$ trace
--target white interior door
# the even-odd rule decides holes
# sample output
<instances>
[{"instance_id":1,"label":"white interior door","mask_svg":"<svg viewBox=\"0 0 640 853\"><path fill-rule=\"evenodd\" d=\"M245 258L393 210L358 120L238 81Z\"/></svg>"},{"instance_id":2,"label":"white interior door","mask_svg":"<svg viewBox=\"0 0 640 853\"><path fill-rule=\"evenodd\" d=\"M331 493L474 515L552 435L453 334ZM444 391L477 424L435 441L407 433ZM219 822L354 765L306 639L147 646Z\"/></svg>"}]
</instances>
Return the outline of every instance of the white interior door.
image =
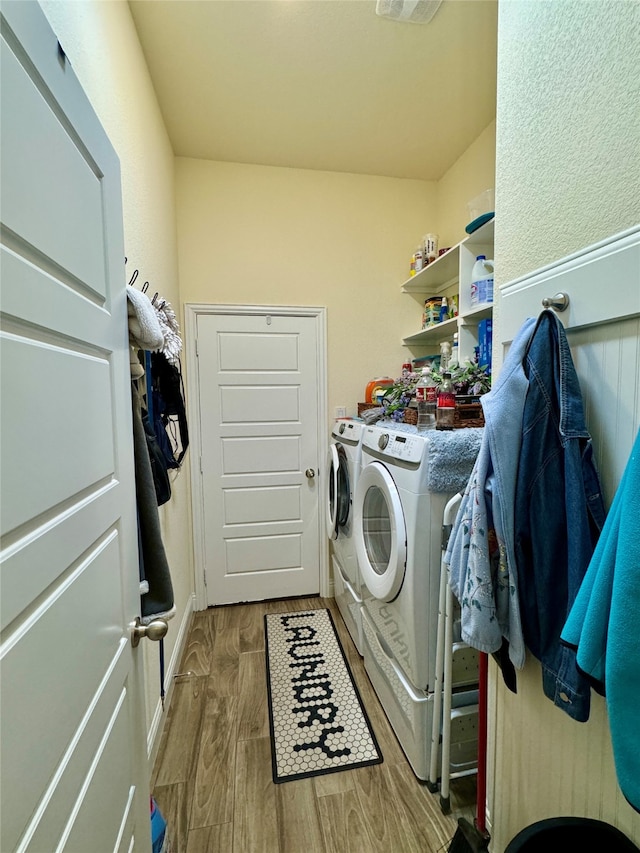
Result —
<instances>
[{"instance_id":1,"label":"white interior door","mask_svg":"<svg viewBox=\"0 0 640 853\"><path fill-rule=\"evenodd\" d=\"M132 648L128 627L139 611L139 589L120 181L118 160L37 3L2 3L1 77L2 119L1 182L1 468L1 752L1 851L101 851L150 849L149 795L140 651Z\"/></svg>"},{"instance_id":2,"label":"white interior door","mask_svg":"<svg viewBox=\"0 0 640 853\"><path fill-rule=\"evenodd\" d=\"M275 313L198 313L197 322L198 384L204 567L209 605L319 593L320 576L319 434L319 372L318 316L282 315Z\"/></svg>"}]
</instances>

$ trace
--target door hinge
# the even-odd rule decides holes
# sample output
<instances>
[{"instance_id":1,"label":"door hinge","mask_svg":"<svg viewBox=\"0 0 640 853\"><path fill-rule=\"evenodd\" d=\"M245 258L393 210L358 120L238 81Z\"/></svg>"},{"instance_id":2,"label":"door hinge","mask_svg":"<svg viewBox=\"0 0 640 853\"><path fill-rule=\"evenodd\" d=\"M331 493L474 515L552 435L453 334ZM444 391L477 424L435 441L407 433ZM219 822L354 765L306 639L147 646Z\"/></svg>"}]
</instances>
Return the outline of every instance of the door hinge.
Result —
<instances>
[{"instance_id":1,"label":"door hinge","mask_svg":"<svg viewBox=\"0 0 640 853\"><path fill-rule=\"evenodd\" d=\"M207 580L206 571L204 571L203 574L204 582L204 586L207 587Z\"/></svg>"},{"instance_id":2,"label":"door hinge","mask_svg":"<svg viewBox=\"0 0 640 853\"><path fill-rule=\"evenodd\" d=\"M198 338L196 336L195 341L195 351L196 357L199 357Z\"/></svg>"},{"instance_id":3,"label":"door hinge","mask_svg":"<svg viewBox=\"0 0 640 853\"><path fill-rule=\"evenodd\" d=\"M202 456L200 453L199 460L200 473L203 474L202 457Z\"/></svg>"}]
</instances>

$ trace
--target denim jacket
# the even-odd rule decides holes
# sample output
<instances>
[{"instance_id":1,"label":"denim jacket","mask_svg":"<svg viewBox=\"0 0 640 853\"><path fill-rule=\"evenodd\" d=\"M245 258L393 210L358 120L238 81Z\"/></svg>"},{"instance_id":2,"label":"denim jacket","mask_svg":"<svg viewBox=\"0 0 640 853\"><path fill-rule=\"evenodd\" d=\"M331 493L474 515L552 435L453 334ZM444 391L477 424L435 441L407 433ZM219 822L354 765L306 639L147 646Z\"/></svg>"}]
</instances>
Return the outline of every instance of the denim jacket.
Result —
<instances>
[{"instance_id":1,"label":"denim jacket","mask_svg":"<svg viewBox=\"0 0 640 853\"><path fill-rule=\"evenodd\" d=\"M542 664L544 694L570 716L579 721L588 720L590 703L590 683L577 668L575 650L560 643L560 635L585 573L605 519L605 512L599 480L594 464L592 442L585 424L581 391L563 326L553 311L543 311L532 334L523 364L529 385L523 413L521 448L515 494L515 559L522 626L526 646Z\"/></svg>"}]
</instances>

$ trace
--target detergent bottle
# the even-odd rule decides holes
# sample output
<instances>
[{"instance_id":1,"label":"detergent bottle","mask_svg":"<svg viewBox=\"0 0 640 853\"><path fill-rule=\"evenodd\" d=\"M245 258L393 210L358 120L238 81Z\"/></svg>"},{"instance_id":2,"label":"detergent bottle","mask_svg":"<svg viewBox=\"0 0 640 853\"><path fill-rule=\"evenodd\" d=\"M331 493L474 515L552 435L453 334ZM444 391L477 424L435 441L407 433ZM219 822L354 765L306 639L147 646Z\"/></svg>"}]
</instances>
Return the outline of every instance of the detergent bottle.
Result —
<instances>
[{"instance_id":1,"label":"detergent bottle","mask_svg":"<svg viewBox=\"0 0 640 853\"><path fill-rule=\"evenodd\" d=\"M494 264L494 260L488 260L485 255L478 255L474 264L471 277L471 305L476 306L480 304L493 302Z\"/></svg>"}]
</instances>

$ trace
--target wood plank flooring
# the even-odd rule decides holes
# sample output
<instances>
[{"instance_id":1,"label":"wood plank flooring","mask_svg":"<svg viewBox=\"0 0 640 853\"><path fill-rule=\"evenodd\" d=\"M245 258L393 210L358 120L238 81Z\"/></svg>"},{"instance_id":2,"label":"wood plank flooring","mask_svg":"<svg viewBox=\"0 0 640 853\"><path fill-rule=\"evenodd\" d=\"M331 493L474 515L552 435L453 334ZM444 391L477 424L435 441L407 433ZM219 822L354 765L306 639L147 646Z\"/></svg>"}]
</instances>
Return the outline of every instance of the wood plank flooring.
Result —
<instances>
[{"instance_id":1,"label":"wood plank flooring","mask_svg":"<svg viewBox=\"0 0 640 853\"><path fill-rule=\"evenodd\" d=\"M443 816L437 795L432 795L414 775L387 720L333 599L313 597L214 608L194 614L180 667L173 686L173 693L152 778L152 792L168 824L174 853L390 853L437 853L447 850L459 816L472 818L475 793L474 778L454 780L451 785L452 815ZM263 614L328 606L385 759L382 764L274 785L272 779L266 684Z\"/></svg>"}]
</instances>

